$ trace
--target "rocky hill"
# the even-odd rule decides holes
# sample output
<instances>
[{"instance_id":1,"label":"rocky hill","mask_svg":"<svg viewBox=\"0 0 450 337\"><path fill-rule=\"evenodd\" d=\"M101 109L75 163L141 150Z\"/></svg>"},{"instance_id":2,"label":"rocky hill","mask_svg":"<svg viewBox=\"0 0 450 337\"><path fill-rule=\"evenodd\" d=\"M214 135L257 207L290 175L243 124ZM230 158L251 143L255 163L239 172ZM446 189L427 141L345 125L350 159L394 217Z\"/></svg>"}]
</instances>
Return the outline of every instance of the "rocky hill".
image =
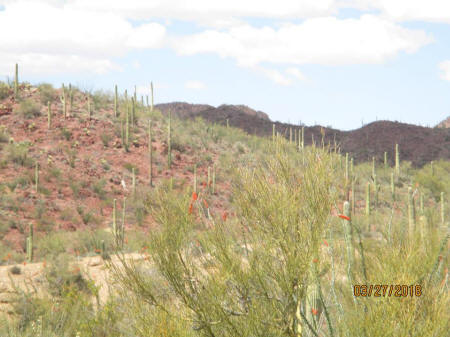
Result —
<instances>
[{"instance_id":1,"label":"rocky hill","mask_svg":"<svg viewBox=\"0 0 450 337\"><path fill-rule=\"evenodd\" d=\"M377 121L351 131L344 131L318 126L305 126L305 142L308 146L312 141L321 142L323 131L325 144L333 145L335 141L339 144L342 152L347 152L359 162L369 160L374 156L379 161L383 160L385 150L388 154L389 161L393 164L394 145L398 142L402 160L411 161L414 166L421 166L432 160L443 159L450 159L450 129L440 128L431 128L390 121ZM267 114L252 109L242 105L222 105L216 108L209 105L178 103L158 104L156 107L166 114L169 108L178 116L184 118L191 118L200 117L212 123L217 123L225 125L227 120L230 126L240 128L251 134L262 136L271 136L274 123L277 131L289 138L290 130L299 129L301 126L271 121ZM446 120L450 123L450 119Z\"/></svg>"}]
</instances>

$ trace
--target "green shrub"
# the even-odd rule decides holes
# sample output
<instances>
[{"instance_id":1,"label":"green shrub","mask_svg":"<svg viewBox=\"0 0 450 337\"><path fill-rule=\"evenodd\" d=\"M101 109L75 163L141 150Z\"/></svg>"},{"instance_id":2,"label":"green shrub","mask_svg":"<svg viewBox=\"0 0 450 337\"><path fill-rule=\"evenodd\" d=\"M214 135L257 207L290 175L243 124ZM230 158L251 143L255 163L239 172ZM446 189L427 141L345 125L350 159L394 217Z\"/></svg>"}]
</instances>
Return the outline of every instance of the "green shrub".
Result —
<instances>
[{"instance_id":1,"label":"green shrub","mask_svg":"<svg viewBox=\"0 0 450 337\"><path fill-rule=\"evenodd\" d=\"M0 100L2 100L6 98L10 95L12 94L12 90L9 86L9 85L3 82L0 82Z\"/></svg>"},{"instance_id":2,"label":"green shrub","mask_svg":"<svg viewBox=\"0 0 450 337\"><path fill-rule=\"evenodd\" d=\"M98 196L101 200L105 200L106 198L107 192L105 191L106 181L104 178L102 178L98 180L93 184L93 192L98 195Z\"/></svg>"},{"instance_id":3,"label":"green shrub","mask_svg":"<svg viewBox=\"0 0 450 337\"><path fill-rule=\"evenodd\" d=\"M37 86L38 90L41 104L47 106L48 102L52 103L57 97L57 95L56 91L51 84L47 83L43 83Z\"/></svg>"},{"instance_id":4,"label":"green shrub","mask_svg":"<svg viewBox=\"0 0 450 337\"><path fill-rule=\"evenodd\" d=\"M18 113L23 117L29 119L35 117L37 117L41 115L40 108L40 106L32 100L30 99L26 99L21 102L18 109Z\"/></svg>"},{"instance_id":5,"label":"green shrub","mask_svg":"<svg viewBox=\"0 0 450 337\"><path fill-rule=\"evenodd\" d=\"M29 147L30 144L27 142L22 142L18 143L12 143L8 144L5 148L6 157L5 159L19 165L27 167L32 167L33 165L33 161L32 159L28 157Z\"/></svg>"},{"instance_id":6,"label":"green shrub","mask_svg":"<svg viewBox=\"0 0 450 337\"><path fill-rule=\"evenodd\" d=\"M109 146L109 142L111 141L112 137L109 133L104 132L103 131L100 135L101 140L104 146L107 147Z\"/></svg>"}]
</instances>

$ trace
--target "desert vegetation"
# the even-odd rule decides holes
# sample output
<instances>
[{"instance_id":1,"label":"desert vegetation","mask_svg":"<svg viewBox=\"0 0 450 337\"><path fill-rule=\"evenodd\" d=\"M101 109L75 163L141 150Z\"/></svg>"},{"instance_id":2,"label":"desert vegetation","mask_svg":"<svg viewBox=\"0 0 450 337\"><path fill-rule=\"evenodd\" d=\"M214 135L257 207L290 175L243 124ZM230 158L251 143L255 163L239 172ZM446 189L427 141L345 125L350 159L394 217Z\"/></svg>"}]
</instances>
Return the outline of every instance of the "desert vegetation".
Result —
<instances>
[{"instance_id":1,"label":"desert vegetation","mask_svg":"<svg viewBox=\"0 0 450 337\"><path fill-rule=\"evenodd\" d=\"M402 159L400 146L393 143L382 159L356 162L351 153L341 153L339 142L328 142L325 130L313 138L304 127L281 128L274 124L271 137L252 136L227 122L211 124L202 119L184 119L159 110L153 104L153 84L150 97L140 97L112 86L112 92L88 92L69 84L57 89L48 84L32 85L18 81L18 68L14 83L0 83L0 329L1 336L193 336L445 336L449 330L450 293L448 288L450 163L443 159L417 167Z\"/></svg>"}]
</instances>

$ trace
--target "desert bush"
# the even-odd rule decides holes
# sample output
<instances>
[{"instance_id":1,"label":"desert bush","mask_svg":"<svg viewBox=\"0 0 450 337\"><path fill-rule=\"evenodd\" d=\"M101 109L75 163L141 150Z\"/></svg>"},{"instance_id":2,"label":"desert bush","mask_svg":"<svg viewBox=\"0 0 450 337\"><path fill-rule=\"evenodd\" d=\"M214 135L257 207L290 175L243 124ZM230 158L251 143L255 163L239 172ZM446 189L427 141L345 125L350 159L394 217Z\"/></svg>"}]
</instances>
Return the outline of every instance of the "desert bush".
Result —
<instances>
[{"instance_id":1,"label":"desert bush","mask_svg":"<svg viewBox=\"0 0 450 337\"><path fill-rule=\"evenodd\" d=\"M27 167L33 167L33 160L28 156L30 143L26 142L21 142L19 143L13 143L7 144L4 150L5 158L6 161L10 161L16 164Z\"/></svg>"},{"instance_id":2,"label":"desert bush","mask_svg":"<svg viewBox=\"0 0 450 337\"><path fill-rule=\"evenodd\" d=\"M96 110L109 108L108 107L112 100L111 95L110 93L100 90L96 90L92 95L93 108Z\"/></svg>"},{"instance_id":3,"label":"desert bush","mask_svg":"<svg viewBox=\"0 0 450 337\"><path fill-rule=\"evenodd\" d=\"M21 101L17 112L23 117L29 119L35 117L37 117L41 115L40 108L40 106L32 100L31 99L28 99Z\"/></svg>"},{"instance_id":4,"label":"desert bush","mask_svg":"<svg viewBox=\"0 0 450 337\"><path fill-rule=\"evenodd\" d=\"M37 86L41 104L45 105L46 106L48 102L52 103L57 97L57 95L56 91L52 85L48 83L42 83Z\"/></svg>"},{"instance_id":5,"label":"desert bush","mask_svg":"<svg viewBox=\"0 0 450 337\"><path fill-rule=\"evenodd\" d=\"M106 181L103 177L95 182L94 183L92 189L93 187L93 191L101 200L105 200L106 199L107 191L105 190L106 182Z\"/></svg>"},{"instance_id":6,"label":"desert bush","mask_svg":"<svg viewBox=\"0 0 450 337\"><path fill-rule=\"evenodd\" d=\"M100 135L101 140L104 146L107 147L109 146L109 142L111 141L112 137L109 133L104 132L103 131Z\"/></svg>"},{"instance_id":7,"label":"desert bush","mask_svg":"<svg viewBox=\"0 0 450 337\"><path fill-rule=\"evenodd\" d=\"M8 97L12 92L12 90L7 83L1 82L0 83L0 100L2 100Z\"/></svg>"}]
</instances>

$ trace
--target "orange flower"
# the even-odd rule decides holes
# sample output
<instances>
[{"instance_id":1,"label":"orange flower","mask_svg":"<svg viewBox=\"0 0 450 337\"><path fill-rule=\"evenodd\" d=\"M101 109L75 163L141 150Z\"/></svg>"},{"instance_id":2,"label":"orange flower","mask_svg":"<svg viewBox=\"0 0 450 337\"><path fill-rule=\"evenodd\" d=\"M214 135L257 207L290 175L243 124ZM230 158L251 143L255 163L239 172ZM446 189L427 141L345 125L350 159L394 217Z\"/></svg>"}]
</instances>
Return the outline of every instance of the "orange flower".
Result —
<instances>
[{"instance_id":1,"label":"orange flower","mask_svg":"<svg viewBox=\"0 0 450 337\"><path fill-rule=\"evenodd\" d=\"M324 245L328 247L329 245L327 241L325 239L324 241Z\"/></svg>"},{"instance_id":2,"label":"orange flower","mask_svg":"<svg viewBox=\"0 0 450 337\"><path fill-rule=\"evenodd\" d=\"M198 196L196 192L193 192L192 196L192 200L195 201L197 200Z\"/></svg>"},{"instance_id":3,"label":"orange flower","mask_svg":"<svg viewBox=\"0 0 450 337\"><path fill-rule=\"evenodd\" d=\"M318 262L318 259L313 259L313 262L316 263Z\"/></svg>"},{"instance_id":4,"label":"orange flower","mask_svg":"<svg viewBox=\"0 0 450 337\"><path fill-rule=\"evenodd\" d=\"M188 214L192 214L193 210L193 206L192 203L190 203L188 211Z\"/></svg>"},{"instance_id":5,"label":"orange flower","mask_svg":"<svg viewBox=\"0 0 450 337\"><path fill-rule=\"evenodd\" d=\"M337 215L341 218L346 220L349 221L351 220L350 217L346 216L342 214Z\"/></svg>"},{"instance_id":6,"label":"orange flower","mask_svg":"<svg viewBox=\"0 0 450 337\"><path fill-rule=\"evenodd\" d=\"M317 315L318 311L319 310L317 310L313 308L312 307L311 311L313 315Z\"/></svg>"},{"instance_id":7,"label":"orange flower","mask_svg":"<svg viewBox=\"0 0 450 337\"><path fill-rule=\"evenodd\" d=\"M24 261L23 263L24 267L26 265L26 261Z\"/></svg>"},{"instance_id":8,"label":"orange flower","mask_svg":"<svg viewBox=\"0 0 450 337\"><path fill-rule=\"evenodd\" d=\"M223 212L222 217L223 221L226 221L228 214L227 212Z\"/></svg>"},{"instance_id":9,"label":"orange flower","mask_svg":"<svg viewBox=\"0 0 450 337\"><path fill-rule=\"evenodd\" d=\"M204 204L206 208L209 208L208 204L206 200L203 200Z\"/></svg>"},{"instance_id":10,"label":"orange flower","mask_svg":"<svg viewBox=\"0 0 450 337\"><path fill-rule=\"evenodd\" d=\"M96 253L100 253L102 251L100 249L96 249L94 250Z\"/></svg>"},{"instance_id":11,"label":"orange flower","mask_svg":"<svg viewBox=\"0 0 450 337\"><path fill-rule=\"evenodd\" d=\"M440 262L441 261L442 261L443 258L441 254L438 258Z\"/></svg>"}]
</instances>

